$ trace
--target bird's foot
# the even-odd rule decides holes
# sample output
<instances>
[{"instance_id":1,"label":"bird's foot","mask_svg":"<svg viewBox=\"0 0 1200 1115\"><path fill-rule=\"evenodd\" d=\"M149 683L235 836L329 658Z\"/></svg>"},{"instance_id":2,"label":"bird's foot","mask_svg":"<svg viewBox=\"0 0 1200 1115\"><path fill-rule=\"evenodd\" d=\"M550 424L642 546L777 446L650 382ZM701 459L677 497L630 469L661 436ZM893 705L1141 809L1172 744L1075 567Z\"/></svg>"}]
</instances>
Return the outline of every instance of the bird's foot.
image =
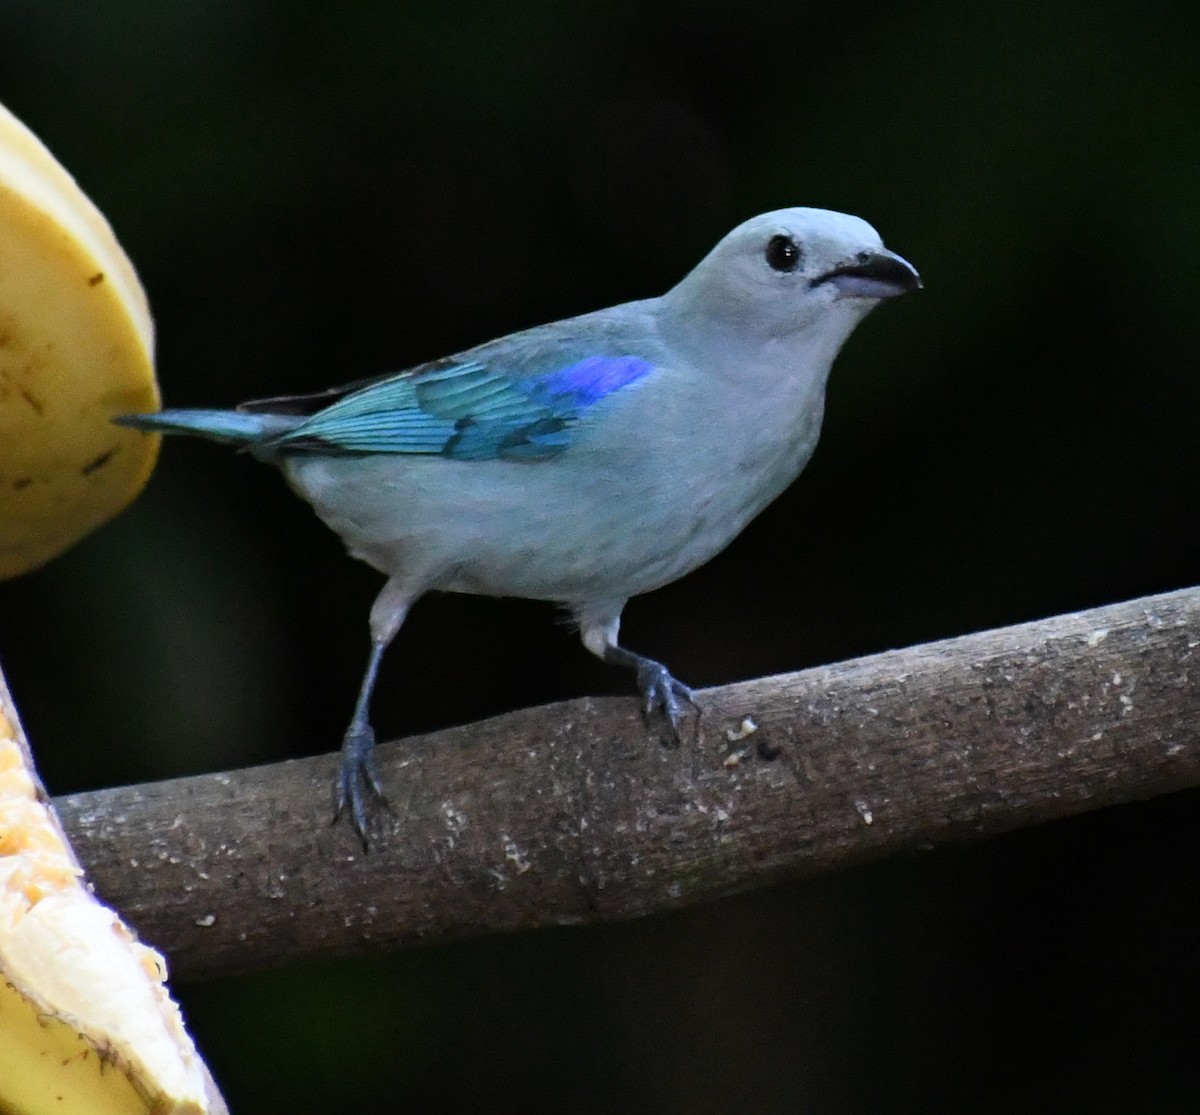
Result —
<instances>
[{"instance_id":1,"label":"bird's foot","mask_svg":"<svg viewBox=\"0 0 1200 1115\"><path fill-rule=\"evenodd\" d=\"M671 743L677 747L681 741L679 726L684 714L684 704L689 705L699 715L701 711L692 689L674 678L663 664L651 659L638 656L636 664L636 678L638 687L643 699L643 715L648 725L655 712L661 711L669 724Z\"/></svg>"},{"instance_id":2,"label":"bird's foot","mask_svg":"<svg viewBox=\"0 0 1200 1115\"><path fill-rule=\"evenodd\" d=\"M366 852L368 846L365 792L368 787L377 799L386 806L387 802L374 758L375 734L369 723L351 723L343 740L336 784L336 807L333 821L336 822L349 806L350 821Z\"/></svg>"}]
</instances>

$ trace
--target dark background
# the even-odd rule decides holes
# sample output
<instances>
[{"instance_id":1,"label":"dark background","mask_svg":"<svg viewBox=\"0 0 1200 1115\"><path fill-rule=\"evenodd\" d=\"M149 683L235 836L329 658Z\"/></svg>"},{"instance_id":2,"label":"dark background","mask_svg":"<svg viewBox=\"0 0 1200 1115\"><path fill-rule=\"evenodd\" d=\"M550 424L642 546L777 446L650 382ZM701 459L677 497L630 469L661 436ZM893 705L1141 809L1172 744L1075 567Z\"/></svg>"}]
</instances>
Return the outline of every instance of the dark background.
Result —
<instances>
[{"instance_id":1,"label":"dark background","mask_svg":"<svg viewBox=\"0 0 1200 1115\"><path fill-rule=\"evenodd\" d=\"M145 282L157 320L160 385L170 405L213 405L321 387L429 359L518 328L667 289L736 222L769 208L808 203L862 214L924 274L927 291L880 309L852 339L832 378L823 444L803 478L707 568L629 607L623 634L695 686L726 682L1180 587L1198 580L1200 201L1200 6L1187 2L627 3L192 3L12 1L0 5L0 98L38 132L110 218ZM624 926L527 934L178 988L197 1037L236 1111L610 1112L1182 1111L1199 1101L1196 796L1179 795ZM0 652L51 789L62 792L333 750L348 715L366 651L366 612L379 583L265 467L209 444L170 441L148 490L128 512L42 571L0 586ZM628 679L593 660L544 605L443 596L420 604L386 661L374 719L386 738L571 695L626 692Z\"/></svg>"}]
</instances>

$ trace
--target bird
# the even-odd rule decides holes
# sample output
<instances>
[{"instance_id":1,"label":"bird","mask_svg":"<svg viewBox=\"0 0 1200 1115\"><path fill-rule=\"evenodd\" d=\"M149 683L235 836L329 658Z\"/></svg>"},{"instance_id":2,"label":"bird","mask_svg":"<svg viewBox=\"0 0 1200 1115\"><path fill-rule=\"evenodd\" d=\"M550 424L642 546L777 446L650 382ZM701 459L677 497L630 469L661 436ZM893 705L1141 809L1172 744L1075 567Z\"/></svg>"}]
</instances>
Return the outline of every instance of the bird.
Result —
<instances>
[{"instance_id":1,"label":"bird","mask_svg":"<svg viewBox=\"0 0 1200 1115\"><path fill-rule=\"evenodd\" d=\"M520 331L432 362L326 391L252 401L230 409L174 409L119 416L116 422L148 432L196 435L229 444L279 468L291 487L343 541L348 553L386 575L369 615L370 651L339 759L335 820L345 812L366 848L369 792L387 802L374 756L375 734L368 714L381 660L415 602L431 590L554 601L574 618L584 647L603 661L632 671L647 721L660 714L674 743L687 708L699 711L694 692L658 661L634 652L619 642L620 615L629 599L673 582L714 557L798 476L817 447L830 366L853 330L878 303L921 288L919 273L862 218L819 208L793 207L760 214L736 226L668 292Z\"/></svg>"}]
</instances>

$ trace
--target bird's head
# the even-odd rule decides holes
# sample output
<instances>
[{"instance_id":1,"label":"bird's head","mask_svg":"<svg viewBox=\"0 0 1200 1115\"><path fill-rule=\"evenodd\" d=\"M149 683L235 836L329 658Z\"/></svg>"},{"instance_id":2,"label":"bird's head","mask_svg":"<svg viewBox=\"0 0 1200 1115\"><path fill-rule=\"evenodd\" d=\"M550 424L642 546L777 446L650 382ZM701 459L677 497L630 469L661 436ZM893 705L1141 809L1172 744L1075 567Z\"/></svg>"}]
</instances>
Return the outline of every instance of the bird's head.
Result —
<instances>
[{"instance_id":1,"label":"bird's head","mask_svg":"<svg viewBox=\"0 0 1200 1115\"><path fill-rule=\"evenodd\" d=\"M734 228L662 301L671 316L710 321L750 337L778 337L818 329L838 347L859 321L880 301L920 288L919 274L908 262L886 249L874 228L860 218L822 209L790 208L759 215Z\"/></svg>"}]
</instances>

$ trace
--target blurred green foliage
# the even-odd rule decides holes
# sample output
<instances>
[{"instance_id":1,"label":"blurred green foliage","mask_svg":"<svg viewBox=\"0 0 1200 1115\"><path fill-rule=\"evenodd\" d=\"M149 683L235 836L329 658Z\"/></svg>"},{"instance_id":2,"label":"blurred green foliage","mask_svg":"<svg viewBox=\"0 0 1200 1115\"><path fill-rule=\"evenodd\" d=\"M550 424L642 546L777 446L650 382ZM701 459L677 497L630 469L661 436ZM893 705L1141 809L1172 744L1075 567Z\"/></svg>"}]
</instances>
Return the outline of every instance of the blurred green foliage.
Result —
<instances>
[{"instance_id":1,"label":"blurred green foliage","mask_svg":"<svg viewBox=\"0 0 1200 1115\"><path fill-rule=\"evenodd\" d=\"M817 204L864 215L923 272L927 290L877 313L851 342L833 377L822 447L802 479L706 569L629 607L625 637L695 685L718 683L1177 587L1198 579L1200 7L1161 0L1085 2L643 3L179 3L9 0L1 6L0 98L42 136L110 218L144 278L158 320L160 380L168 403L213 405L320 387L432 358L510 330L668 288L735 222L779 205ZM1198 1101L1195 798L1186 795L629 926L520 936L184 988L186 1007L236 1110L258 1113L385 1109L429 1111L1179 1111ZM42 572L0 586L0 652L50 784L57 792L332 750L345 723L365 651L365 613L377 584L266 468L208 445L171 441L148 491L130 511ZM419 607L386 662L375 721L388 737L584 692L624 692L627 679L592 661L540 605L442 597Z\"/></svg>"}]
</instances>

